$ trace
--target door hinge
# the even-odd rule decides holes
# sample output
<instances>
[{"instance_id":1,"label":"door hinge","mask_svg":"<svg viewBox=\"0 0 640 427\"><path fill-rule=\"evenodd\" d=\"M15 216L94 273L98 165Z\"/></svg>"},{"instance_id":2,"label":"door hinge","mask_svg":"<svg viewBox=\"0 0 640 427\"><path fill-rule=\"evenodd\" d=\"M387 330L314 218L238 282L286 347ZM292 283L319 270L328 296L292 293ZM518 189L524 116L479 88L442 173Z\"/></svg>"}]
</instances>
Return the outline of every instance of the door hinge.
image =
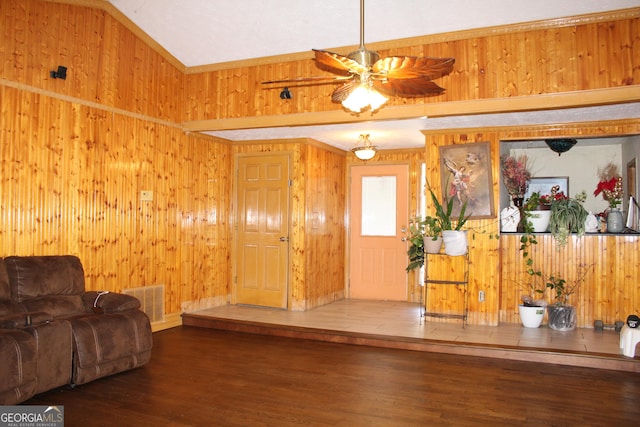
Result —
<instances>
[{"instance_id":1,"label":"door hinge","mask_svg":"<svg viewBox=\"0 0 640 427\"><path fill-rule=\"evenodd\" d=\"M289 179L288 182L289 187L293 186L292 185L292 181L293 183L292 179Z\"/></svg>"}]
</instances>

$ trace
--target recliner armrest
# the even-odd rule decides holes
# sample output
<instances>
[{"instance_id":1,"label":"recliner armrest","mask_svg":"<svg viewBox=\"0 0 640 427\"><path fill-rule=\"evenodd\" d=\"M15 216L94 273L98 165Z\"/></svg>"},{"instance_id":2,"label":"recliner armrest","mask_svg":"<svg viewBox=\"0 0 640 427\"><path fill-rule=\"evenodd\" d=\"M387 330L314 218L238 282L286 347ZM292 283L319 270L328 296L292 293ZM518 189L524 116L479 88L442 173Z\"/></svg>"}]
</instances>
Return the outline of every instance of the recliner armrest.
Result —
<instances>
[{"instance_id":1,"label":"recliner armrest","mask_svg":"<svg viewBox=\"0 0 640 427\"><path fill-rule=\"evenodd\" d=\"M51 314L43 312L33 312L31 313L19 313L3 316L0 319L0 329L16 329L47 323L53 321L53 317Z\"/></svg>"},{"instance_id":2,"label":"recliner armrest","mask_svg":"<svg viewBox=\"0 0 640 427\"><path fill-rule=\"evenodd\" d=\"M140 301L136 298L132 296L119 293L106 293L95 291L84 292L83 297L82 296L86 312L107 313L121 312L133 309L139 309L141 306Z\"/></svg>"}]
</instances>

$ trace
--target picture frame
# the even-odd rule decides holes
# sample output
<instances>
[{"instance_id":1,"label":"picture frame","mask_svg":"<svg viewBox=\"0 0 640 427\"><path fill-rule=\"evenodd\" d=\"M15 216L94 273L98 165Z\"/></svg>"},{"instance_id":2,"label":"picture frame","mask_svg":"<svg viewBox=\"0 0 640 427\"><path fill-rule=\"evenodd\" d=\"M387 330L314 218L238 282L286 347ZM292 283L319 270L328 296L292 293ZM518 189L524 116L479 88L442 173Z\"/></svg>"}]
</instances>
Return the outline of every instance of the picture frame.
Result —
<instances>
[{"instance_id":1,"label":"picture frame","mask_svg":"<svg viewBox=\"0 0 640 427\"><path fill-rule=\"evenodd\" d=\"M529 186L524 198L525 202L535 192L539 192L541 195L550 194L553 186L557 185L560 187L560 191L564 192L565 195L569 196L569 179L568 175L563 177L533 177L530 179Z\"/></svg>"},{"instance_id":2,"label":"picture frame","mask_svg":"<svg viewBox=\"0 0 640 427\"><path fill-rule=\"evenodd\" d=\"M465 212L470 219L495 218L493 195L491 158L489 141L476 143L449 145L439 147L442 196L442 202L454 198L452 216L458 216L464 203L468 203Z\"/></svg>"}]
</instances>

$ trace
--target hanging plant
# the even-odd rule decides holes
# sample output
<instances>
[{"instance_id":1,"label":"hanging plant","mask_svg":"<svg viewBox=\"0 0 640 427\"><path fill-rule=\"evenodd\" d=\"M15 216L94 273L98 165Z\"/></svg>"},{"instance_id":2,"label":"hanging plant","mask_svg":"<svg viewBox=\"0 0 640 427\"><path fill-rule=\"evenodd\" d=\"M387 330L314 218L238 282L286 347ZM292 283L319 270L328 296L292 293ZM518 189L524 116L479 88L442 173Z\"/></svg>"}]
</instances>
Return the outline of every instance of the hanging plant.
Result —
<instances>
[{"instance_id":1,"label":"hanging plant","mask_svg":"<svg viewBox=\"0 0 640 427\"><path fill-rule=\"evenodd\" d=\"M583 203L586 198L586 193L583 191L574 198L568 197L554 200L551 205L551 215L549 225L549 230L560 246L566 245L568 235L573 232L580 236L585 233L585 222L588 212L583 208Z\"/></svg>"}]
</instances>

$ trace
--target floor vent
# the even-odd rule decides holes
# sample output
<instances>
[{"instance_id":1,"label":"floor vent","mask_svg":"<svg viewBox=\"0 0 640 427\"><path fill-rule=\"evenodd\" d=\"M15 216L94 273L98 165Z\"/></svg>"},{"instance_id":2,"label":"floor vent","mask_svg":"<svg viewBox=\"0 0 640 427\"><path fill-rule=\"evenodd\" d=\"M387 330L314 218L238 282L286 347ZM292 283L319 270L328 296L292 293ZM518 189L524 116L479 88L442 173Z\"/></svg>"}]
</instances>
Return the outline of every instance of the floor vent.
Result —
<instances>
[{"instance_id":1,"label":"floor vent","mask_svg":"<svg viewBox=\"0 0 640 427\"><path fill-rule=\"evenodd\" d=\"M156 285L154 286L142 287L126 289L122 293L133 296L140 300L142 309L150 319L151 322L164 322L164 285Z\"/></svg>"}]
</instances>

